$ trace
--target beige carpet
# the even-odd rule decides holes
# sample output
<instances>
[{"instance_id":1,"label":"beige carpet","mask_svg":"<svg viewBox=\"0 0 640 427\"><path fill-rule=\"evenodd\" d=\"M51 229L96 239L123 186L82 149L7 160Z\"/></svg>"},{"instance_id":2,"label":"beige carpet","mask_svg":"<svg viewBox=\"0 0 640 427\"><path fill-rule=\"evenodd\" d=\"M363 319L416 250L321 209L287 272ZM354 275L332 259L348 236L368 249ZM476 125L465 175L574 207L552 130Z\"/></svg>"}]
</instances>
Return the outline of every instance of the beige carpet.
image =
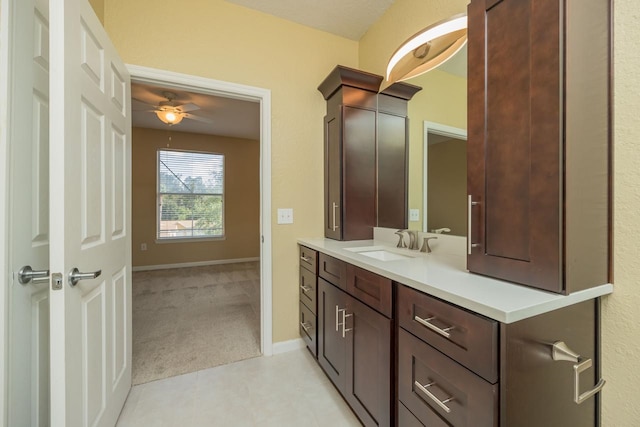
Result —
<instances>
[{"instance_id":1,"label":"beige carpet","mask_svg":"<svg viewBox=\"0 0 640 427\"><path fill-rule=\"evenodd\" d=\"M133 354L132 373L134 385L204 369L260 355L260 278L258 261L210 266L139 272L133 272Z\"/></svg>"}]
</instances>

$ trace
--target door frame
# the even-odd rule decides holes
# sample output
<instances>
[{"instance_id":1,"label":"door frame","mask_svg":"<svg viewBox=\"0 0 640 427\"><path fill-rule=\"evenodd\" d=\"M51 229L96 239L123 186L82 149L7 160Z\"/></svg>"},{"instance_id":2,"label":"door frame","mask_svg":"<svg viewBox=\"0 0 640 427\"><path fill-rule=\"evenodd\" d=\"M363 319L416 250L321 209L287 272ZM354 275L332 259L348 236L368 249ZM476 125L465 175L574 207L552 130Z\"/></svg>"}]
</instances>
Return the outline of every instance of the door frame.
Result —
<instances>
[{"instance_id":1,"label":"door frame","mask_svg":"<svg viewBox=\"0 0 640 427\"><path fill-rule=\"evenodd\" d=\"M428 156L429 134L434 134L463 140L467 140L467 130L435 122L425 121L423 123L423 188L422 192L423 206L422 228L426 233L428 230L428 218L427 214L428 202L427 194L428 184Z\"/></svg>"},{"instance_id":2,"label":"door frame","mask_svg":"<svg viewBox=\"0 0 640 427\"><path fill-rule=\"evenodd\" d=\"M11 271L8 258L9 251L8 247L9 241L7 237L9 232L8 221L8 207L10 166L10 142L8 125L10 117L9 105L10 105L12 75L9 58L11 57L10 45L13 20L12 18L13 12L11 0L0 0L0 236L2 236L0 244L0 343L3 347L0 351L0 424L6 424L7 422L8 358L7 350L8 346L8 319L9 313L8 304L11 279Z\"/></svg>"},{"instance_id":3,"label":"door frame","mask_svg":"<svg viewBox=\"0 0 640 427\"><path fill-rule=\"evenodd\" d=\"M157 69L127 64L132 83L140 83L165 87L190 92L221 96L260 103L260 231L261 235L260 264L261 301L260 310L260 333L261 351L264 356L271 356L273 352L272 325L272 256L271 223L271 90L195 76Z\"/></svg>"}]
</instances>

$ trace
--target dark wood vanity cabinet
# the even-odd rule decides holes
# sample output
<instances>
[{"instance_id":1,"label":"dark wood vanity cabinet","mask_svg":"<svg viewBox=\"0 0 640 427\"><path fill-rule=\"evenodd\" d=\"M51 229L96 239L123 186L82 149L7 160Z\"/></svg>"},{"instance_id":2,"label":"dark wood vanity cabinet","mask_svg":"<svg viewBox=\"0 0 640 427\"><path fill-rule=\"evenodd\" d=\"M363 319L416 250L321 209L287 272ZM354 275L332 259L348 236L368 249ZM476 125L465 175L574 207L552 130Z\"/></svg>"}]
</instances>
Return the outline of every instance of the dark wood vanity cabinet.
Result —
<instances>
[{"instance_id":1,"label":"dark wood vanity cabinet","mask_svg":"<svg viewBox=\"0 0 640 427\"><path fill-rule=\"evenodd\" d=\"M407 172L408 136L407 101L421 88L400 82L377 94L383 77L338 65L318 88L327 102L327 111L324 121L324 131L325 237L338 240L356 240L373 238L373 227L378 226L398 228L407 228Z\"/></svg>"},{"instance_id":2,"label":"dark wood vanity cabinet","mask_svg":"<svg viewBox=\"0 0 640 427\"><path fill-rule=\"evenodd\" d=\"M393 324L390 314L386 316L320 277L318 284L318 362L339 391L365 426L389 426L393 424L392 403L392 350L393 346L392 335ZM347 281L351 284L358 284L360 290L371 294L369 301L378 300L380 295L386 295L387 291L378 288L387 287L389 297L387 305L391 306L391 281L338 260L346 265ZM348 289L355 289L349 284Z\"/></svg>"},{"instance_id":3,"label":"dark wood vanity cabinet","mask_svg":"<svg viewBox=\"0 0 640 427\"><path fill-rule=\"evenodd\" d=\"M610 282L611 160L610 66L611 62L611 0L589 0L578 2L563 0L472 0L468 8L468 144L469 244L468 269L473 272L564 294Z\"/></svg>"},{"instance_id":4,"label":"dark wood vanity cabinet","mask_svg":"<svg viewBox=\"0 0 640 427\"><path fill-rule=\"evenodd\" d=\"M299 327L300 335L305 342L310 352L315 356L317 355L317 280L318 258L318 252L300 245L299 248Z\"/></svg>"}]
</instances>

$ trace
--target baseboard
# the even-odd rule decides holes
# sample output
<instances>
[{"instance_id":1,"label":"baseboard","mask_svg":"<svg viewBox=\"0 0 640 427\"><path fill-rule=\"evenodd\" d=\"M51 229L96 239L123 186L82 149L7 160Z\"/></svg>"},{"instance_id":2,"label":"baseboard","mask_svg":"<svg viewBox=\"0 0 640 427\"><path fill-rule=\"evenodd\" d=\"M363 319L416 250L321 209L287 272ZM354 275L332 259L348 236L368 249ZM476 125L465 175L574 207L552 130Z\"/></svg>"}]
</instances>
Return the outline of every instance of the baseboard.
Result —
<instances>
[{"instance_id":1,"label":"baseboard","mask_svg":"<svg viewBox=\"0 0 640 427\"><path fill-rule=\"evenodd\" d=\"M274 355L284 353L300 349L305 347L305 343L301 337L296 339L274 343L273 342L272 353Z\"/></svg>"},{"instance_id":2,"label":"baseboard","mask_svg":"<svg viewBox=\"0 0 640 427\"><path fill-rule=\"evenodd\" d=\"M179 268L193 267L215 265L236 263L247 262L259 261L261 259L258 257L254 257L250 258L231 259L217 260L211 260L207 261L193 262L170 264L155 265L137 266L132 267L132 271L136 272L139 271L146 271Z\"/></svg>"}]
</instances>

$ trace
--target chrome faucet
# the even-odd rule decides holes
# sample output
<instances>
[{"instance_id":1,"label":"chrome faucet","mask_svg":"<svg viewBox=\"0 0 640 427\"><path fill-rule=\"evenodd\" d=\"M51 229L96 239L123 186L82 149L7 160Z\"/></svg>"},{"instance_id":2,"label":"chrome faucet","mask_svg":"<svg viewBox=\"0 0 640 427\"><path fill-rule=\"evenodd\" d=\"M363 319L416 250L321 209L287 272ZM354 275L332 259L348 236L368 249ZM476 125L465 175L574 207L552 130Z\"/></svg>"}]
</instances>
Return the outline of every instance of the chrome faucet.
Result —
<instances>
[{"instance_id":1,"label":"chrome faucet","mask_svg":"<svg viewBox=\"0 0 640 427\"><path fill-rule=\"evenodd\" d=\"M413 250L419 250L418 236L418 232L416 230L400 229L394 233L399 236L399 241L396 247L403 248L407 248ZM410 245L406 246L404 240L403 233L407 233L409 236L409 244Z\"/></svg>"},{"instance_id":2,"label":"chrome faucet","mask_svg":"<svg viewBox=\"0 0 640 427\"><path fill-rule=\"evenodd\" d=\"M423 243L421 248L420 251L421 252L431 253L433 251L432 250L429 245L429 240L434 240L439 238L437 237L426 237L426 235L423 239Z\"/></svg>"},{"instance_id":3,"label":"chrome faucet","mask_svg":"<svg viewBox=\"0 0 640 427\"><path fill-rule=\"evenodd\" d=\"M406 248L406 245L404 241L404 234L403 234L405 230L400 229L394 233L399 236L399 240L397 244L397 247L400 248Z\"/></svg>"}]
</instances>

